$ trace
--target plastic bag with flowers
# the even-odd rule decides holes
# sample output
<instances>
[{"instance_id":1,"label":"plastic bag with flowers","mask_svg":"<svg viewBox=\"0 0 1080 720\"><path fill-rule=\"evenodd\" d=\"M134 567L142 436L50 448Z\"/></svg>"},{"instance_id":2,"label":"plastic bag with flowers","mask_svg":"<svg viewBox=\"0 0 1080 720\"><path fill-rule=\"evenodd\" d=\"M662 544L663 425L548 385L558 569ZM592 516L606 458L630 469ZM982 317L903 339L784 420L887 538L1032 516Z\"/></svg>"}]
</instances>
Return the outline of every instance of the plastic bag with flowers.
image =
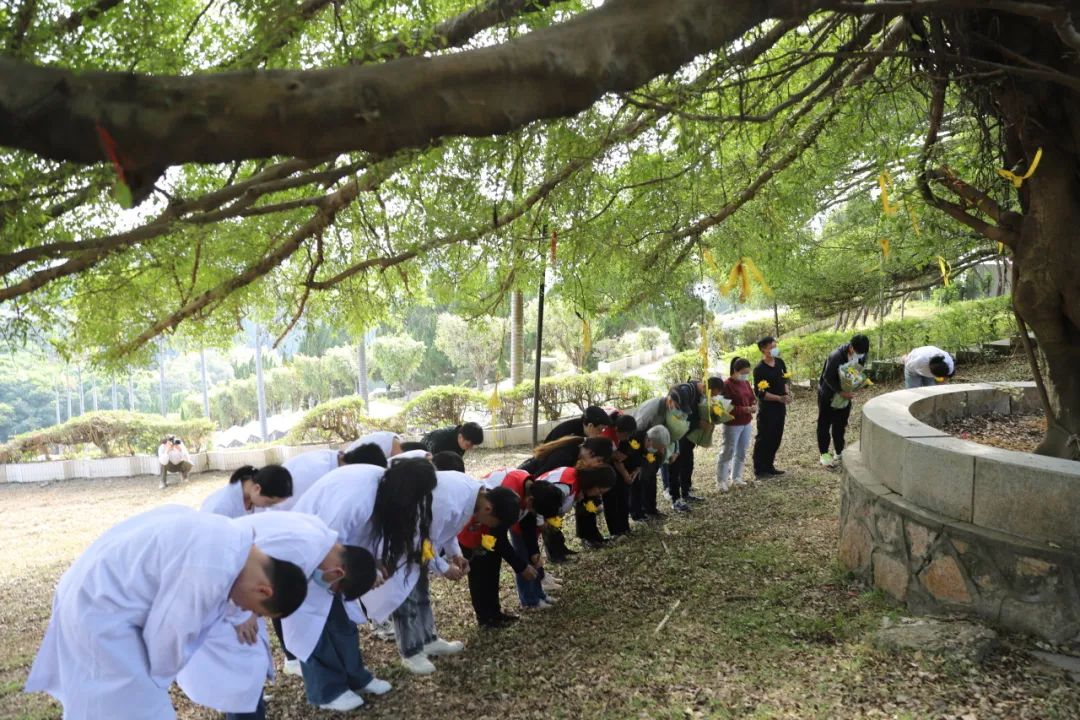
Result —
<instances>
[{"instance_id":1,"label":"plastic bag with flowers","mask_svg":"<svg viewBox=\"0 0 1080 720\"><path fill-rule=\"evenodd\" d=\"M686 437L698 447L711 447L714 432L716 425L730 422L734 417L732 412L733 404L729 399L718 396L711 398L703 398L699 405L699 417L709 423L708 428L696 427L687 432Z\"/></svg>"},{"instance_id":2,"label":"plastic bag with flowers","mask_svg":"<svg viewBox=\"0 0 1080 720\"><path fill-rule=\"evenodd\" d=\"M843 392L853 392L865 386L873 384L867 376L865 369L859 362L851 361L841 365L839 369L840 387ZM841 409L847 407L851 401L838 393L832 398L831 406L836 409Z\"/></svg>"}]
</instances>

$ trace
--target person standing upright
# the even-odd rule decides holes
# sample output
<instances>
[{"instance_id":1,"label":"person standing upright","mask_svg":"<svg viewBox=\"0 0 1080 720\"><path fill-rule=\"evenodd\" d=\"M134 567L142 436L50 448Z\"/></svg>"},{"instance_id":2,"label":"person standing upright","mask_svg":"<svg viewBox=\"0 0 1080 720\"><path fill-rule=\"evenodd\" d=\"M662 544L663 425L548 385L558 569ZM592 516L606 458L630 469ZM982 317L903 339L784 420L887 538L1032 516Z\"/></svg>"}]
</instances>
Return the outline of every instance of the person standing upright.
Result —
<instances>
[{"instance_id":1,"label":"person standing upright","mask_svg":"<svg viewBox=\"0 0 1080 720\"><path fill-rule=\"evenodd\" d=\"M759 402L756 437L753 454L755 476L759 479L785 474L775 467L775 457L783 438L787 407L794 399L788 392L787 383L789 376L785 362L779 357L780 353L775 337L767 336L758 341L757 345L762 354L762 359L753 371L753 386Z\"/></svg>"}]
</instances>

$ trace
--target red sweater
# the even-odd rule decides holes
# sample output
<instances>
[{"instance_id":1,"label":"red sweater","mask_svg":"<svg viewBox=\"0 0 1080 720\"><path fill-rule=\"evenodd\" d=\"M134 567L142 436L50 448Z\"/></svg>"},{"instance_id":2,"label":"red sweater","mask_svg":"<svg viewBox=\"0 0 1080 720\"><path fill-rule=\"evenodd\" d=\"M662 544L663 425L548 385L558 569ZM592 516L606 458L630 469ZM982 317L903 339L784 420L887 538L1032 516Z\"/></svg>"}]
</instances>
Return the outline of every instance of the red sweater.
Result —
<instances>
[{"instance_id":1,"label":"red sweater","mask_svg":"<svg viewBox=\"0 0 1080 720\"><path fill-rule=\"evenodd\" d=\"M730 376L724 383L721 390L721 395L732 401L734 419L727 424L734 425L748 425L752 419L750 408L756 404L756 398L750 383Z\"/></svg>"}]
</instances>

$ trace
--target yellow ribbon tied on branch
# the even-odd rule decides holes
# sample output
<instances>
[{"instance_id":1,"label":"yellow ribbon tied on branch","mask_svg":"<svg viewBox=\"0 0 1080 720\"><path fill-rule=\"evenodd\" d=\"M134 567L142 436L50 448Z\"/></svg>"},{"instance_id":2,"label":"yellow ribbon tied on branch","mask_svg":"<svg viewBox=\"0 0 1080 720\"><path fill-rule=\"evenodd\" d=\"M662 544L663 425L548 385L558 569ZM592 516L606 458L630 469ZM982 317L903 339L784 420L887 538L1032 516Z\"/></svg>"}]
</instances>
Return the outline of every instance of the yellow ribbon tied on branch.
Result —
<instances>
[{"instance_id":1,"label":"yellow ribbon tied on branch","mask_svg":"<svg viewBox=\"0 0 1080 720\"><path fill-rule=\"evenodd\" d=\"M582 331L583 335L582 340L582 344L583 354L587 356L590 353L592 340L591 333L591 326L589 320L583 316L582 319Z\"/></svg>"},{"instance_id":2,"label":"yellow ribbon tied on branch","mask_svg":"<svg viewBox=\"0 0 1080 720\"><path fill-rule=\"evenodd\" d=\"M880 174L878 179L881 196L882 205L884 213L889 216L895 215L897 211L896 207L890 203L889 196L889 187L893 183L889 174L887 171Z\"/></svg>"},{"instance_id":3,"label":"yellow ribbon tied on branch","mask_svg":"<svg viewBox=\"0 0 1080 720\"><path fill-rule=\"evenodd\" d=\"M710 250L705 248L702 252L702 257L704 261L714 273L719 275L720 271L718 266Z\"/></svg>"},{"instance_id":4,"label":"yellow ribbon tied on branch","mask_svg":"<svg viewBox=\"0 0 1080 720\"><path fill-rule=\"evenodd\" d=\"M888 259L891 253L891 249L890 242L888 238L881 238L879 242L883 255L883 259Z\"/></svg>"},{"instance_id":5,"label":"yellow ribbon tied on branch","mask_svg":"<svg viewBox=\"0 0 1080 720\"><path fill-rule=\"evenodd\" d=\"M699 351L702 362L702 377L707 377L709 369L709 357L708 334L708 323L703 321L701 328L701 345Z\"/></svg>"},{"instance_id":6,"label":"yellow ribbon tied on branch","mask_svg":"<svg viewBox=\"0 0 1080 720\"><path fill-rule=\"evenodd\" d=\"M1024 175L1018 175L1009 170L1003 169L996 169L997 174L1011 182L1016 189L1020 189L1024 181L1030 179L1035 172L1041 160L1043 149L1039 148L1036 153L1033 160L1027 171Z\"/></svg>"},{"instance_id":7,"label":"yellow ribbon tied on branch","mask_svg":"<svg viewBox=\"0 0 1080 720\"><path fill-rule=\"evenodd\" d=\"M937 258L944 286L948 288L951 284L951 265L943 258L945 257L939 255Z\"/></svg>"},{"instance_id":8,"label":"yellow ribbon tied on branch","mask_svg":"<svg viewBox=\"0 0 1080 720\"><path fill-rule=\"evenodd\" d=\"M726 295L733 291L736 287L740 288L739 302L744 304L751 294L751 278L756 281L767 295L772 296L773 292L766 282L763 274L750 257L742 257L731 270L727 281L721 288L722 293Z\"/></svg>"},{"instance_id":9,"label":"yellow ribbon tied on branch","mask_svg":"<svg viewBox=\"0 0 1080 720\"><path fill-rule=\"evenodd\" d=\"M501 400L499 394L498 386L496 381L496 385L487 403L487 407L493 414L496 413L501 406Z\"/></svg>"}]
</instances>

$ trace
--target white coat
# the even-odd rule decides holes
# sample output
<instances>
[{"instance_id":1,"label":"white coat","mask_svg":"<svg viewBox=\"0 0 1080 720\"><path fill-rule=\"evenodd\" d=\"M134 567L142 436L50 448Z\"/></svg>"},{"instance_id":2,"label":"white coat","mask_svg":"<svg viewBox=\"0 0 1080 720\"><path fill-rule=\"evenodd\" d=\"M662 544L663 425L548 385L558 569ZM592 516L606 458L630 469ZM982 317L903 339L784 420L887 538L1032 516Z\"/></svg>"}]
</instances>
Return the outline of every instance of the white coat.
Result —
<instances>
[{"instance_id":1,"label":"white coat","mask_svg":"<svg viewBox=\"0 0 1080 720\"><path fill-rule=\"evenodd\" d=\"M430 529L430 538L436 558L431 564L431 570L441 573L448 569L448 563L440 556L443 552L448 556L462 555L456 536L467 524L474 513L477 496L483 487L480 482L463 473L455 471L437 471L437 485L432 494L432 519ZM401 605L415 586L419 576L418 567L398 569L383 585L360 597L368 616L377 622L383 622Z\"/></svg>"},{"instance_id":2,"label":"white coat","mask_svg":"<svg viewBox=\"0 0 1080 720\"><path fill-rule=\"evenodd\" d=\"M241 643L237 636L234 626L247 620L250 614L240 611L221 619L209 633L206 640L177 677L177 683L189 698L197 703L225 713L249 713L256 709L266 678L273 678L273 664L268 635L263 620L259 620L259 640L253 645ZM329 595L328 591L310 580L337 541L337 534L315 516L292 512L280 513L260 513L234 519L233 523L253 531L255 545L272 557L296 564L309 580L306 603L320 604L317 594Z\"/></svg>"},{"instance_id":3,"label":"white coat","mask_svg":"<svg viewBox=\"0 0 1080 720\"><path fill-rule=\"evenodd\" d=\"M347 446L345 451L347 452L365 444L374 444L380 447L387 459L391 458L392 454L392 449L394 440L400 440L400 436L395 433L388 431L377 431L365 435L354 441Z\"/></svg>"},{"instance_id":4,"label":"white coat","mask_svg":"<svg viewBox=\"0 0 1080 720\"><path fill-rule=\"evenodd\" d=\"M229 592L248 559L253 543L253 531L219 516L169 504L135 516L109 529L87 549L62 576L54 596L52 615L26 685L27 692L46 691L63 704L65 720L99 720L103 718L150 718L168 720L176 717L167 692L170 684L230 607Z\"/></svg>"},{"instance_id":5,"label":"white coat","mask_svg":"<svg viewBox=\"0 0 1080 720\"><path fill-rule=\"evenodd\" d=\"M243 492L243 481L238 481L234 483L229 483L215 491L204 500L200 507L201 512L220 515L230 518L237 518L252 512L245 508Z\"/></svg>"},{"instance_id":6,"label":"white coat","mask_svg":"<svg viewBox=\"0 0 1080 720\"><path fill-rule=\"evenodd\" d=\"M293 485L293 493L291 497L269 509L276 511L288 511L293 509L300 498L324 475L338 467L338 450L321 449L303 453L286 461L283 465L291 474Z\"/></svg>"},{"instance_id":7,"label":"white coat","mask_svg":"<svg viewBox=\"0 0 1080 720\"><path fill-rule=\"evenodd\" d=\"M336 534L338 543L366 548L375 555L374 542L370 535L370 522L379 482L385 470L379 466L352 464L336 468L319 479L298 501L293 511L317 516ZM331 608L333 596L325 591L311 593L309 588L309 596L299 610L282 621L285 645L300 660L305 661L309 658L320 638ZM367 620L356 602L346 602L344 608L353 622L362 623Z\"/></svg>"}]
</instances>

